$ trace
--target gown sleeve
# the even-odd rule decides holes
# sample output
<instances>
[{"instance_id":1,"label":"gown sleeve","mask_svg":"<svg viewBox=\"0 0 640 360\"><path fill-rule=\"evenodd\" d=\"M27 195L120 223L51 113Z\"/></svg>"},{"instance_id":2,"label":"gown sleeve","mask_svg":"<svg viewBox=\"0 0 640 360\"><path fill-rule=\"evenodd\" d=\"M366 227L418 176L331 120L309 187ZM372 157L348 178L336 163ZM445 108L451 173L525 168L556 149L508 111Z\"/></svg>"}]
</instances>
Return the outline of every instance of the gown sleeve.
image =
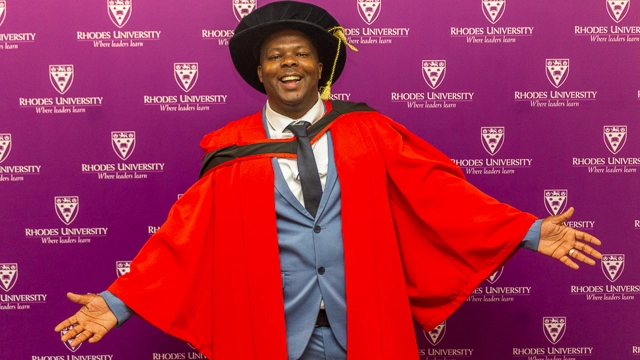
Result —
<instances>
[{"instance_id":1,"label":"gown sleeve","mask_svg":"<svg viewBox=\"0 0 640 360\"><path fill-rule=\"evenodd\" d=\"M536 217L500 202L484 193L466 181L460 168L441 152L396 122L385 117L376 123L377 144L382 154L387 172L391 210L404 270L406 284L413 316L427 330L438 325L466 300L476 287L514 254Z\"/></svg>"},{"instance_id":2,"label":"gown sleeve","mask_svg":"<svg viewBox=\"0 0 640 360\"><path fill-rule=\"evenodd\" d=\"M213 250L212 238L213 198L216 172L211 172L189 188L170 210L167 220L154 235L152 235L131 263L130 272L118 278L108 289L138 315L165 332L190 343L205 355L211 354L212 338L211 330L212 306L212 291L211 282Z\"/></svg>"}]
</instances>

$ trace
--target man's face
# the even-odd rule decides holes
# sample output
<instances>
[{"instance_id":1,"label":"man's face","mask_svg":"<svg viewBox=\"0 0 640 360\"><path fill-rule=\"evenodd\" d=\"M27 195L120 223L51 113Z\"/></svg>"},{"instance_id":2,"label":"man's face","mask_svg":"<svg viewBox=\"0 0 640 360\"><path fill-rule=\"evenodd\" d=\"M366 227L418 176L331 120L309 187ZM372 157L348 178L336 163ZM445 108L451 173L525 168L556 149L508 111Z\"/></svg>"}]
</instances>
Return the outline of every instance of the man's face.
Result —
<instances>
[{"instance_id":1,"label":"man's face","mask_svg":"<svg viewBox=\"0 0 640 360\"><path fill-rule=\"evenodd\" d=\"M304 115L316 102L318 98L318 83L321 77L322 65L319 61L317 51L311 40L301 32L294 30L283 30L268 37L262 45L260 53L260 64L257 69L259 78L266 90L270 106L278 113L294 118L298 118Z\"/></svg>"}]
</instances>

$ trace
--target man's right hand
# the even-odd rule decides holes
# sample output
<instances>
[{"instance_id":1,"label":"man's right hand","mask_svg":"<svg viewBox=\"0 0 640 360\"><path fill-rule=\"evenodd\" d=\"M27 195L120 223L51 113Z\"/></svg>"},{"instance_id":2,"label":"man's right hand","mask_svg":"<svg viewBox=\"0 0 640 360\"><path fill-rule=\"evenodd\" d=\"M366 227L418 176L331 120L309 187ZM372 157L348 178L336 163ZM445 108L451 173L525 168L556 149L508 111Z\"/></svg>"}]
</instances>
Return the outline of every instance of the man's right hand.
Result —
<instances>
[{"instance_id":1,"label":"man's right hand","mask_svg":"<svg viewBox=\"0 0 640 360\"><path fill-rule=\"evenodd\" d=\"M76 338L68 345L75 347L87 340L91 343L99 342L105 334L117 325L117 319L111 311L102 297L94 294L79 295L72 293L67 293L67 297L72 301L83 306L77 313L62 322L55 327L55 331L59 332L66 328L73 327L60 338L64 342Z\"/></svg>"}]
</instances>

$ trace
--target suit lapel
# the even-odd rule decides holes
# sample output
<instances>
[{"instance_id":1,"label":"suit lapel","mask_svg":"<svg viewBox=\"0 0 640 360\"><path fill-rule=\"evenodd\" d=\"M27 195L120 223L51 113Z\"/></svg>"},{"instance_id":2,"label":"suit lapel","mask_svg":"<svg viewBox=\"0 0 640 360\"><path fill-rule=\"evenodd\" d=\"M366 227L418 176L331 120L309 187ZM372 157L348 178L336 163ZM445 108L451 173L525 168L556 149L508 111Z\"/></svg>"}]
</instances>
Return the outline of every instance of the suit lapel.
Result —
<instances>
[{"instance_id":1,"label":"suit lapel","mask_svg":"<svg viewBox=\"0 0 640 360\"><path fill-rule=\"evenodd\" d=\"M283 175L277 158L272 158L272 165L274 170L275 178L274 185L277 192L294 208L302 214L307 217L313 219L311 215L298 200L291 191Z\"/></svg>"}]
</instances>

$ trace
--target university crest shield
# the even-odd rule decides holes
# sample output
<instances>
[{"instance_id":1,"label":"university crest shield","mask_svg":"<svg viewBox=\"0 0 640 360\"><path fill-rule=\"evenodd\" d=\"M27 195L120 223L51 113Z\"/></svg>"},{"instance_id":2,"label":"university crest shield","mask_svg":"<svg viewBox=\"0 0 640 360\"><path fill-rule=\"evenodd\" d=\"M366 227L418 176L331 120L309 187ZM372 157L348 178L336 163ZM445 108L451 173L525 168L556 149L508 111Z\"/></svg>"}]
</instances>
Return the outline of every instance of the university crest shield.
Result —
<instances>
[{"instance_id":1,"label":"university crest shield","mask_svg":"<svg viewBox=\"0 0 640 360\"><path fill-rule=\"evenodd\" d=\"M614 282L619 279L624 269L625 259L625 254L603 254L601 261L602 270L606 277L609 281Z\"/></svg>"},{"instance_id":2,"label":"university crest shield","mask_svg":"<svg viewBox=\"0 0 640 360\"><path fill-rule=\"evenodd\" d=\"M566 327L566 317L543 317L543 331L547 339L554 345L558 343L561 340L565 333Z\"/></svg>"},{"instance_id":3,"label":"university crest shield","mask_svg":"<svg viewBox=\"0 0 640 360\"><path fill-rule=\"evenodd\" d=\"M494 24L498 22L503 15L505 11L506 5L506 0L482 0L482 9L484 14L488 21Z\"/></svg>"},{"instance_id":4,"label":"university crest shield","mask_svg":"<svg viewBox=\"0 0 640 360\"><path fill-rule=\"evenodd\" d=\"M504 269L504 266L503 266L497 270L485 280L491 284L492 284L496 283L502 274Z\"/></svg>"},{"instance_id":5,"label":"university crest shield","mask_svg":"<svg viewBox=\"0 0 640 360\"><path fill-rule=\"evenodd\" d=\"M65 347L70 351L73 352L77 351L82 345L82 343L77 346L74 347L70 345L74 338L72 338L64 342ZM64 335L74 327L72 326L70 326L60 331L60 335L62 336Z\"/></svg>"},{"instance_id":6,"label":"university crest shield","mask_svg":"<svg viewBox=\"0 0 640 360\"><path fill-rule=\"evenodd\" d=\"M117 261L116 264L116 268L117 276L119 277L126 274L130 272L130 267L131 261Z\"/></svg>"},{"instance_id":7,"label":"university crest shield","mask_svg":"<svg viewBox=\"0 0 640 360\"><path fill-rule=\"evenodd\" d=\"M603 131L603 136L605 144L607 148L612 154L616 155L624 146L627 140L627 125L617 125L615 126L604 126ZM1 163L1 157L0 160Z\"/></svg>"},{"instance_id":8,"label":"university crest shield","mask_svg":"<svg viewBox=\"0 0 640 360\"><path fill-rule=\"evenodd\" d=\"M0 163L2 163L8 156L11 150L11 145L12 143L11 138L11 134L6 133L4 134L0 134Z\"/></svg>"},{"instance_id":9,"label":"university crest shield","mask_svg":"<svg viewBox=\"0 0 640 360\"><path fill-rule=\"evenodd\" d=\"M117 28L122 28L129 20L131 16L132 10L132 0L107 0L108 14L111 20Z\"/></svg>"},{"instance_id":10,"label":"university crest shield","mask_svg":"<svg viewBox=\"0 0 640 360\"><path fill-rule=\"evenodd\" d=\"M118 131L114 132L111 132L111 143L112 147L116 154L120 159L124 161L128 159L134 151L136 143L136 138L135 131Z\"/></svg>"},{"instance_id":11,"label":"university crest shield","mask_svg":"<svg viewBox=\"0 0 640 360\"><path fill-rule=\"evenodd\" d=\"M607 5L606 7L609 15L614 22L619 23L625 18L629 11L630 5L630 0L605 0Z\"/></svg>"},{"instance_id":12,"label":"university crest shield","mask_svg":"<svg viewBox=\"0 0 640 360\"><path fill-rule=\"evenodd\" d=\"M568 191L567 189L549 189L544 191L545 208L552 215L557 215L565 211L567 205Z\"/></svg>"},{"instance_id":13,"label":"university crest shield","mask_svg":"<svg viewBox=\"0 0 640 360\"><path fill-rule=\"evenodd\" d=\"M446 320L440 324L433 329L431 331L427 332L423 330L423 333L425 337L431 344L431 345L435 346L439 343L440 343L444 336L446 331Z\"/></svg>"},{"instance_id":14,"label":"university crest shield","mask_svg":"<svg viewBox=\"0 0 640 360\"><path fill-rule=\"evenodd\" d=\"M562 86L567 79L569 74L569 59L546 59L546 74L549 81L556 89Z\"/></svg>"},{"instance_id":15,"label":"university crest shield","mask_svg":"<svg viewBox=\"0 0 640 360\"><path fill-rule=\"evenodd\" d=\"M197 81L198 77L198 63L192 62L194 63L174 63L174 77L176 81L179 86L183 91L188 92L194 87Z\"/></svg>"},{"instance_id":16,"label":"university crest shield","mask_svg":"<svg viewBox=\"0 0 640 360\"><path fill-rule=\"evenodd\" d=\"M482 144L485 150L492 156L499 152L504 142L505 131L505 127L481 127L481 134Z\"/></svg>"},{"instance_id":17,"label":"university crest shield","mask_svg":"<svg viewBox=\"0 0 640 360\"><path fill-rule=\"evenodd\" d=\"M358 12L362 20L368 25L372 25L378 17L380 13L381 9L381 0L357 0L357 6Z\"/></svg>"},{"instance_id":18,"label":"university crest shield","mask_svg":"<svg viewBox=\"0 0 640 360\"><path fill-rule=\"evenodd\" d=\"M6 292L10 291L17 282L18 274L18 263L0 263L0 287Z\"/></svg>"},{"instance_id":19,"label":"university crest shield","mask_svg":"<svg viewBox=\"0 0 640 360\"><path fill-rule=\"evenodd\" d=\"M233 9L234 15L239 22L246 16L252 12L256 8L257 4L257 0L233 0Z\"/></svg>"},{"instance_id":20,"label":"university crest shield","mask_svg":"<svg viewBox=\"0 0 640 360\"><path fill-rule=\"evenodd\" d=\"M6 15L6 0L0 0L0 26L1 26L5 19Z\"/></svg>"},{"instance_id":21,"label":"university crest shield","mask_svg":"<svg viewBox=\"0 0 640 360\"><path fill-rule=\"evenodd\" d=\"M79 210L79 196L57 196L54 198L56 214L59 218L64 224L69 225L74 221L78 214Z\"/></svg>"},{"instance_id":22,"label":"university crest shield","mask_svg":"<svg viewBox=\"0 0 640 360\"><path fill-rule=\"evenodd\" d=\"M62 95L64 95L70 88L73 82L74 78L74 66L70 64L65 64L63 65L49 65L49 71L50 79L51 83L56 91Z\"/></svg>"},{"instance_id":23,"label":"university crest shield","mask_svg":"<svg viewBox=\"0 0 640 360\"><path fill-rule=\"evenodd\" d=\"M423 77L428 86L434 90L439 87L442 83L446 74L446 60L423 60L422 63L423 72Z\"/></svg>"}]
</instances>

